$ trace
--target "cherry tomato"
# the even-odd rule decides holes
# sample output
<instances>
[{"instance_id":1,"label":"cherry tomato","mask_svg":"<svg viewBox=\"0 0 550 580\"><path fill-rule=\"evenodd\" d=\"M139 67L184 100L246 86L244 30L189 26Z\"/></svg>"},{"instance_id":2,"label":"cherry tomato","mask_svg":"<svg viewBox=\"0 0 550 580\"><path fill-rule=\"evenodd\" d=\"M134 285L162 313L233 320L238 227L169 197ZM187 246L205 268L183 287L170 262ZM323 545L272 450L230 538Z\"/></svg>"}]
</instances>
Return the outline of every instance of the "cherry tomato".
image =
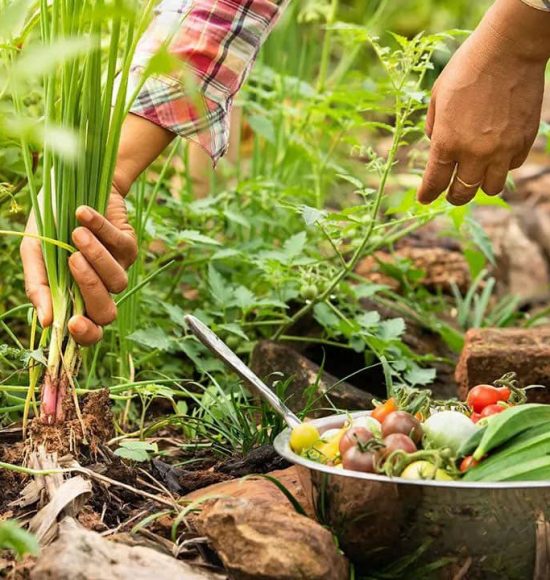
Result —
<instances>
[{"instance_id":1,"label":"cherry tomato","mask_svg":"<svg viewBox=\"0 0 550 580\"><path fill-rule=\"evenodd\" d=\"M359 446L352 446L347 450L342 459L343 468L362 472L375 473L378 461L378 454L371 451L362 451Z\"/></svg>"},{"instance_id":2,"label":"cherry tomato","mask_svg":"<svg viewBox=\"0 0 550 580\"><path fill-rule=\"evenodd\" d=\"M464 458L461 463L459 469L463 473L479 464L479 461L475 460L472 455L464 457Z\"/></svg>"},{"instance_id":3,"label":"cherry tomato","mask_svg":"<svg viewBox=\"0 0 550 580\"><path fill-rule=\"evenodd\" d=\"M316 427L310 423L301 423L301 424L292 429L290 437L290 446L295 452L300 453L304 450L311 447L320 439L320 435Z\"/></svg>"},{"instance_id":4,"label":"cherry tomato","mask_svg":"<svg viewBox=\"0 0 550 580\"><path fill-rule=\"evenodd\" d=\"M386 457L395 451L400 450L406 453L414 453L417 449L416 445L412 439L406 435L399 433L394 433L389 435L383 439L384 448L383 451L383 455Z\"/></svg>"},{"instance_id":5,"label":"cherry tomato","mask_svg":"<svg viewBox=\"0 0 550 580\"><path fill-rule=\"evenodd\" d=\"M487 417L503 412L507 407L497 404L493 404L485 407L482 411L479 418L483 418Z\"/></svg>"},{"instance_id":6,"label":"cherry tomato","mask_svg":"<svg viewBox=\"0 0 550 580\"><path fill-rule=\"evenodd\" d=\"M480 413L487 406L495 404L500 401L506 402L510 398L511 392L508 387L502 387L498 388L491 385L477 385L470 390L467 397L467 403L474 412Z\"/></svg>"},{"instance_id":7,"label":"cherry tomato","mask_svg":"<svg viewBox=\"0 0 550 580\"><path fill-rule=\"evenodd\" d=\"M384 403L378 406L372 411L371 416L376 419L381 423L383 423L387 416L398 409L396 402L394 398L390 398Z\"/></svg>"},{"instance_id":8,"label":"cherry tomato","mask_svg":"<svg viewBox=\"0 0 550 580\"><path fill-rule=\"evenodd\" d=\"M396 411L387 415L382 427L382 436L384 437L396 433L400 433L408 436L417 444L420 442L423 432L419 421L412 415L404 411Z\"/></svg>"},{"instance_id":9,"label":"cherry tomato","mask_svg":"<svg viewBox=\"0 0 550 580\"><path fill-rule=\"evenodd\" d=\"M339 443L339 451L342 458L349 448L359 445L360 446L365 444L373 438L373 433L364 427L352 427L346 431Z\"/></svg>"}]
</instances>

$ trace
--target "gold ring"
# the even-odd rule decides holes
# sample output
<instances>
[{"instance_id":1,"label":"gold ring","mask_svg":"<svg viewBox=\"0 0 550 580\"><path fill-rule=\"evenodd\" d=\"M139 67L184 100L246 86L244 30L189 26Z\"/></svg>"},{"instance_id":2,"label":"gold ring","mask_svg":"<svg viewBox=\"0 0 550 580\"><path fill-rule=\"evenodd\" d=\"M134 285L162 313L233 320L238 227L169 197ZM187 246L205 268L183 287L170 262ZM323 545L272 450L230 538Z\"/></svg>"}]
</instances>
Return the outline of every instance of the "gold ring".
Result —
<instances>
[{"instance_id":1,"label":"gold ring","mask_svg":"<svg viewBox=\"0 0 550 580\"><path fill-rule=\"evenodd\" d=\"M473 188L478 188L481 184L481 182L478 182L474 184L469 184L464 181L457 175L455 177L457 181L465 187L470 189Z\"/></svg>"}]
</instances>

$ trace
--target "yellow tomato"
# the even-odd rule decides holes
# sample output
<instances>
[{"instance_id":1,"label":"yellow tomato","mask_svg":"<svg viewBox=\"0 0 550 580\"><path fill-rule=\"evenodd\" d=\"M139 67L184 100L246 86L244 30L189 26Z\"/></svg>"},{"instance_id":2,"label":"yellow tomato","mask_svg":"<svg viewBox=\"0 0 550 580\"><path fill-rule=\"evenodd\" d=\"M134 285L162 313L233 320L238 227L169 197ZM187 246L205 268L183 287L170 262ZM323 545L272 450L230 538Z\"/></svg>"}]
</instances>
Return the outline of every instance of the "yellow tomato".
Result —
<instances>
[{"instance_id":1,"label":"yellow tomato","mask_svg":"<svg viewBox=\"0 0 550 580\"><path fill-rule=\"evenodd\" d=\"M316 427L310 423L301 423L292 430L290 437L290 445L293 451L300 453L316 444L320 439L320 435Z\"/></svg>"},{"instance_id":2,"label":"yellow tomato","mask_svg":"<svg viewBox=\"0 0 550 580\"><path fill-rule=\"evenodd\" d=\"M454 479L442 469L436 468L436 466L428 461L422 460L420 461L416 461L407 466L401 474L401 478L412 480L428 480L451 481Z\"/></svg>"},{"instance_id":3,"label":"yellow tomato","mask_svg":"<svg viewBox=\"0 0 550 580\"><path fill-rule=\"evenodd\" d=\"M348 429L347 425L339 430L337 434L332 437L329 441L325 442L322 441L314 445L314 448L319 452L321 460L325 463L335 463L339 455L339 447L340 441L343 436Z\"/></svg>"}]
</instances>

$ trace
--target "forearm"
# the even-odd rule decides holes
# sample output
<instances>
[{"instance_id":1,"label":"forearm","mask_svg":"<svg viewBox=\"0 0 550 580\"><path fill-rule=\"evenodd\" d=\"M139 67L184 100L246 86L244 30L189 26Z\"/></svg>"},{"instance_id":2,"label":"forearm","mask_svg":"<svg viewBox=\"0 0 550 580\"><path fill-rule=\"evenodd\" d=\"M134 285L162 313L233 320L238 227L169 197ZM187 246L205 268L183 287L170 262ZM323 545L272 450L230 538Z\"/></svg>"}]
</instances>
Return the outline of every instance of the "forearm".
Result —
<instances>
[{"instance_id":1,"label":"forearm","mask_svg":"<svg viewBox=\"0 0 550 580\"><path fill-rule=\"evenodd\" d=\"M114 185L119 193L126 196L132 185L139 176L162 152L174 138L175 134L159 126L148 120L133 114L129 114L124 123L122 130L114 178Z\"/></svg>"},{"instance_id":2,"label":"forearm","mask_svg":"<svg viewBox=\"0 0 550 580\"><path fill-rule=\"evenodd\" d=\"M546 62L550 57L550 11L538 10L532 6L533 0L496 0L484 19L488 31L492 31L497 38L505 45L505 49L515 56L535 62Z\"/></svg>"}]
</instances>

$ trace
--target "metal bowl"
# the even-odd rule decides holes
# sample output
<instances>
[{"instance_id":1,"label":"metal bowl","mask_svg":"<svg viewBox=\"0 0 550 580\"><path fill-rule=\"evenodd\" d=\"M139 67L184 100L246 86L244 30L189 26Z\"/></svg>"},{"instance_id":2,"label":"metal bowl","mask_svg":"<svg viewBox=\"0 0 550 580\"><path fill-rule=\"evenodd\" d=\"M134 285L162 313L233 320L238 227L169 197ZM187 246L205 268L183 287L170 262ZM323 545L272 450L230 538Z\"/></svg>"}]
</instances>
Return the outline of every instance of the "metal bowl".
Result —
<instances>
[{"instance_id":1,"label":"metal bowl","mask_svg":"<svg viewBox=\"0 0 550 580\"><path fill-rule=\"evenodd\" d=\"M317 463L295 454L289 447L290 428L285 430L275 439L275 449L285 458L298 466L303 485L311 497L319 519L333 530L346 554L360 571L410 561L403 578L440 578L527 579L550 580L550 482L478 483L434 481L412 481L339 469ZM311 421L321 432L342 426L347 416L337 415ZM422 576L412 574L413 566L422 566Z\"/></svg>"}]
</instances>

